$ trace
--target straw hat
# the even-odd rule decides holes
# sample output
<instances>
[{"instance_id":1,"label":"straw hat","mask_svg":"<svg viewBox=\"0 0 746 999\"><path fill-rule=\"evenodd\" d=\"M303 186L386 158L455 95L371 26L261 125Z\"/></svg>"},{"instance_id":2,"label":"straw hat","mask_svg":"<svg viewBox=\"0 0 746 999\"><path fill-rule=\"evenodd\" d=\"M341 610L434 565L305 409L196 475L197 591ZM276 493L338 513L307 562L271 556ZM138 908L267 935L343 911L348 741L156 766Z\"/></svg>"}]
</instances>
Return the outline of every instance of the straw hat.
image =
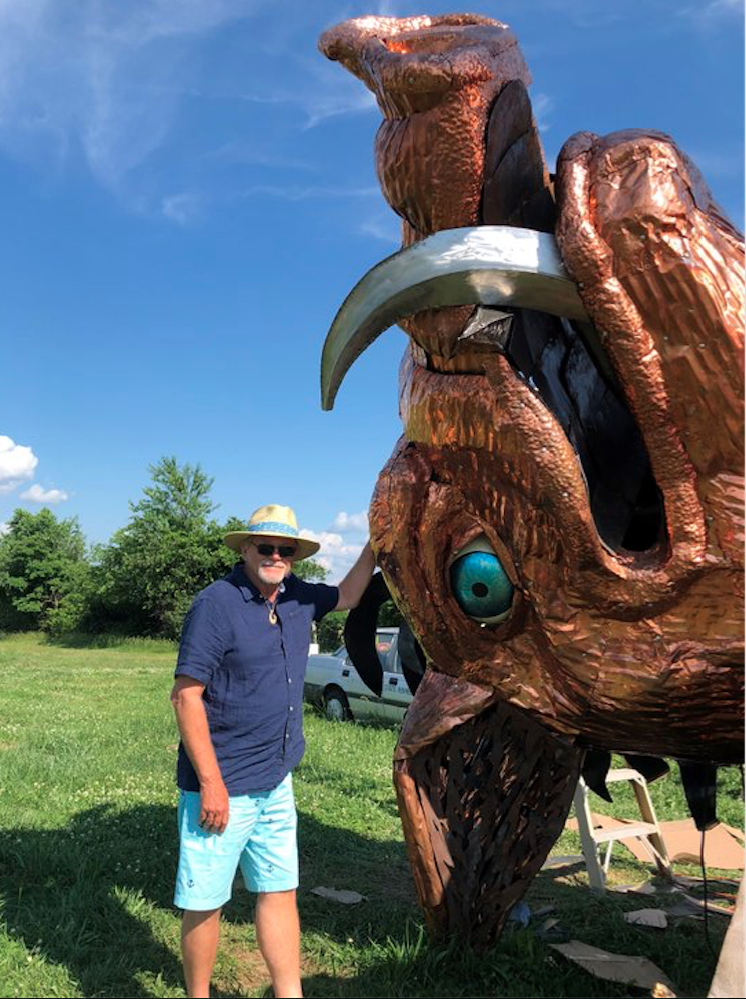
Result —
<instances>
[{"instance_id":1,"label":"straw hat","mask_svg":"<svg viewBox=\"0 0 746 999\"><path fill-rule=\"evenodd\" d=\"M247 541L267 537L277 537L288 538L296 543L296 553L293 561L304 559L316 553L320 547L319 543L299 533L295 513L291 507L271 504L258 508L249 518L246 530L230 532L224 538L225 544L238 552Z\"/></svg>"}]
</instances>

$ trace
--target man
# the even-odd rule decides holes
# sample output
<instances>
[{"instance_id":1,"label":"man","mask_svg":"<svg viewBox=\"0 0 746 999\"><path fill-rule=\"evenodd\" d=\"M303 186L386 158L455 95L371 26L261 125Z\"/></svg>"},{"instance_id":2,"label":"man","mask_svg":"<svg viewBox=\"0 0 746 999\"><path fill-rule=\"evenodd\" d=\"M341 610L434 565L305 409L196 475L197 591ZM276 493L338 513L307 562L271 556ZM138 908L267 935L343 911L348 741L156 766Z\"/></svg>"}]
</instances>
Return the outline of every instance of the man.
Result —
<instances>
[{"instance_id":1,"label":"man","mask_svg":"<svg viewBox=\"0 0 746 999\"><path fill-rule=\"evenodd\" d=\"M220 914L239 864L248 889L258 893L255 919L258 942L278 997L302 997L300 978L300 932L295 893L298 883L295 809L290 772L303 756L302 694L312 623L332 610L356 607L374 570L374 559L369 543L339 587L304 582L291 574L293 563L316 553L320 544L299 534L293 509L269 504L252 513L245 531L228 533L224 541L243 557L228 576L210 585L197 596L185 621L171 696L181 736L178 761L180 854L174 903L183 909L182 956L189 997L207 997L218 944Z\"/></svg>"}]
</instances>

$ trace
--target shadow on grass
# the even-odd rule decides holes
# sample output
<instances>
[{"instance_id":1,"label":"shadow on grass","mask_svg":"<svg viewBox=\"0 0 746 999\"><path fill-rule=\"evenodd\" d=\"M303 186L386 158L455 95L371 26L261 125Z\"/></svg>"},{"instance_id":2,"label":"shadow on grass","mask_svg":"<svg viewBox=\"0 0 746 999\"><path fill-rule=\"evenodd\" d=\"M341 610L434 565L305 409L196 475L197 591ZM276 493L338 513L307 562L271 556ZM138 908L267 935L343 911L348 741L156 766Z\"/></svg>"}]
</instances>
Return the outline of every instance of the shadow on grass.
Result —
<instances>
[{"instance_id":1,"label":"shadow on grass","mask_svg":"<svg viewBox=\"0 0 746 999\"><path fill-rule=\"evenodd\" d=\"M346 917L348 940L363 943L352 974L309 973L304 979L305 995L317 997L465 997L484 996L544 999L556 997L632 997L642 993L635 986L603 981L584 971L550 948L550 944L576 940L619 954L642 957L654 963L687 997L706 996L717 958L709 951L702 924L685 919L663 932L625 923L624 912L656 903L609 893L602 895L593 894L585 884L564 884L555 872L541 872L526 895L532 911L540 914L551 903L551 913L534 916L528 928L509 922L495 947L482 955L472 952L459 939L429 941L416 910L387 936L385 928L373 914L366 926L363 911ZM718 951L727 922L720 920L711 935ZM337 924L336 941L344 939L338 925L340 917L333 915L330 923ZM369 908L378 909L381 899L371 895ZM326 963L334 965L334 946L328 951ZM317 922L307 916L304 921L306 931Z\"/></svg>"},{"instance_id":2,"label":"shadow on grass","mask_svg":"<svg viewBox=\"0 0 746 999\"><path fill-rule=\"evenodd\" d=\"M4 870L5 920L12 935L43 955L46 960L65 967L85 995L140 997L153 995L140 981L142 973L155 975L174 985L181 982L181 968L172 951L153 935L154 909L170 907L175 823L173 810L163 806L139 806L124 812L100 805L78 814L66 828L49 830L19 829L0 833L0 866Z\"/></svg>"},{"instance_id":3,"label":"shadow on grass","mask_svg":"<svg viewBox=\"0 0 746 999\"><path fill-rule=\"evenodd\" d=\"M172 895L178 848L174 807L140 805L126 810L101 805L80 813L65 828L48 830L24 828L0 832L0 869L3 873L4 917L11 935L51 963L65 967L84 995L140 997L153 995L146 982L159 977L166 989L179 989L182 982L177 927L173 920ZM402 844L377 842L301 817L301 907L306 927L333 939L347 939L351 931L348 911L341 907L335 909L306 891L318 884L347 883L346 867L357 868L355 883L373 894L372 885L380 883L379 895L389 898L388 915L376 918L374 934L396 935L400 928L400 917L416 913L413 892L402 899L399 881L410 877ZM237 880L233 900L226 908L225 919L235 925L253 920L253 899Z\"/></svg>"},{"instance_id":4,"label":"shadow on grass","mask_svg":"<svg viewBox=\"0 0 746 999\"><path fill-rule=\"evenodd\" d=\"M84 995L142 997L155 994L149 984L157 978L159 996L182 989L177 927L171 902L177 855L175 808L140 805L123 811L101 806L79 813L66 828L54 830L22 829L0 833L0 867L4 873L5 919L11 934L55 964L65 967ZM599 982L555 956L531 928L506 932L494 952L477 957L455 941L447 946L426 941L403 843L374 840L300 814L301 889L298 895L305 941L306 993L313 996L629 996L628 988ZM559 883L555 872L545 872L534 881L532 907L550 898L570 935L601 947L650 958L677 980L676 968L687 967L686 995L704 994L715 963L704 946L699 926L660 935L624 924L621 911L635 905L612 896L596 897L582 886ZM252 921L253 898L237 883L224 917L235 931ZM320 898L310 891L317 886L353 889L366 897L358 906L346 906ZM236 989L214 995L237 995Z\"/></svg>"}]
</instances>

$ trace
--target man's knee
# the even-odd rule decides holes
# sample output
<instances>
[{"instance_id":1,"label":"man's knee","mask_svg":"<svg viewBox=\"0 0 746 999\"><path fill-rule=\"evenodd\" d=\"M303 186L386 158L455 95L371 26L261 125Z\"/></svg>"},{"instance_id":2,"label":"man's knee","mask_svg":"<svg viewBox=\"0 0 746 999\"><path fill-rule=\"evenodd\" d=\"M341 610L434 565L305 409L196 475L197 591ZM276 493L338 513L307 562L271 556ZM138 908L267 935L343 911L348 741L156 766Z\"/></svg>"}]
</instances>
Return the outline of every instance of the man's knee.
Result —
<instances>
[{"instance_id":1,"label":"man's knee","mask_svg":"<svg viewBox=\"0 0 746 999\"><path fill-rule=\"evenodd\" d=\"M260 920L275 919L284 921L289 918L294 924L298 918L298 913L295 888L286 890L262 892L257 893L257 916Z\"/></svg>"},{"instance_id":2,"label":"man's knee","mask_svg":"<svg viewBox=\"0 0 746 999\"><path fill-rule=\"evenodd\" d=\"M274 891L263 891L257 892L257 901L262 904L285 904L294 903L296 898L296 888Z\"/></svg>"},{"instance_id":3,"label":"man's knee","mask_svg":"<svg viewBox=\"0 0 746 999\"><path fill-rule=\"evenodd\" d=\"M188 932L214 922L218 922L222 911L222 907L206 910L192 910L184 909L182 915L182 927L184 932Z\"/></svg>"}]
</instances>

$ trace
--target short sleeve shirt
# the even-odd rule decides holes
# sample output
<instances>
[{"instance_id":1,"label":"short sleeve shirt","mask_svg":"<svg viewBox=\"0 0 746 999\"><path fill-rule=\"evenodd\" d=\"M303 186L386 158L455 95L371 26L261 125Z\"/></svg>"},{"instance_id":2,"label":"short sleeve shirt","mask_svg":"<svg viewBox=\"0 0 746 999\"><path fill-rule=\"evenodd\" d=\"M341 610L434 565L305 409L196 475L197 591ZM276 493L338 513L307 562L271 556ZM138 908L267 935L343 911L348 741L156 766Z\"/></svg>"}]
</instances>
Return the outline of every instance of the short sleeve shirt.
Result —
<instances>
[{"instance_id":1,"label":"short sleeve shirt","mask_svg":"<svg viewBox=\"0 0 746 999\"><path fill-rule=\"evenodd\" d=\"M267 602L246 575L239 563L229 575L200 591L185 619L175 675L192 677L205 685L203 698L213 745L229 796L273 790L302 758L304 747L302 716L303 684L308 655L312 621L318 621L338 604L338 587L303 581L292 575L288 576L274 606L278 623L271 624ZM182 743L178 746L177 783L184 790L199 791L197 776Z\"/></svg>"}]
</instances>

